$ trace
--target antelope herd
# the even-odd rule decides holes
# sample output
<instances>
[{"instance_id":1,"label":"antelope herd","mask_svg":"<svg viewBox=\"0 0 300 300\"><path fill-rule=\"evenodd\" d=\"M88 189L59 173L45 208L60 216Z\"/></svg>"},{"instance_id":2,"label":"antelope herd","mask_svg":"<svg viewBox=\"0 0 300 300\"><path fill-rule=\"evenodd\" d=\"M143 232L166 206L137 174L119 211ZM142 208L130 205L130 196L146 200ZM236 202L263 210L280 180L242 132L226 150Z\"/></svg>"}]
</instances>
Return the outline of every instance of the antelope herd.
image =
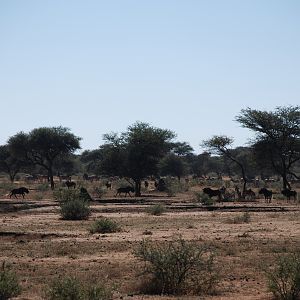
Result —
<instances>
[{"instance_id":1,"label":"antelope herd","mask_svg":"<svg viewBox=\"0 0 300 300\"><path fill-rule=\"evenodd\" d=\"M210 198L216 197L218 202L242 200L245 201L255 201L261 194L264 198L266 203L271 203L274 194L282 194L288 200L297 200L297 190L285 189L278 192L273 191L264 187L257 189L257 194L250 188L241 192L235 181L234 189L228 189L223 186L217 189L214 189L209 186L203 188L202 192ZM154 178L147 178L143 180L145 191L149 192L153 191L152 186L155 188L153 189L161 192L166 190L166 181L162 178L156 179ZM112 190L113 184L118 185L118 178L111 178L103 183L103 179L96 175L91 175L85 174L82 176L82 180L92 182L97 181L105 186L107 190ZM48 182L48 176L44 175L26 175L23 180L27 183L34 182L39 183ZM77 186L76 182L71 180L71 176L65 176L61 175L57 177L60 183L65 185L68 189L71 188L75 189ZM115 197L120 196L124 194L125 198L128 194L131 198L131 193L136 192L132 186L127 186L123 187L121 186L116 189ZM14 189L9 193L9 197L20 195L24 198L25 194L29 194L29 189L25 187ZM205 181L208 183L214 181L210 178L202 182L198 184L205 185ZM186 186L190 184L189 177L185 181ZM254 186L256 188L259 186L258 182L256 179Z\"/></svg>"}]
</instances>

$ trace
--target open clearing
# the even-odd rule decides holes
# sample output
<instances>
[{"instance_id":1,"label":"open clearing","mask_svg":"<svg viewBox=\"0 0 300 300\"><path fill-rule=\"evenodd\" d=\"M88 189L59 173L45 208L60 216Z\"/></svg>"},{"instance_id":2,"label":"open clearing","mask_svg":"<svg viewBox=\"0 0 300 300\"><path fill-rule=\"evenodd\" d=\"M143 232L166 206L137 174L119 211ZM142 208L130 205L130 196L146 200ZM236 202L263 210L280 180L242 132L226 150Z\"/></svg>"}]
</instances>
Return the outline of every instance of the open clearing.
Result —
<instances>
[{"instance_id":1,"label":"open clearing","mask_svg":"<svg viewBox=\"0 0 300 300\"><path fill-rule=\"evenodd\" d=\"M4 198L0 200L0 259L11 264L21 281L23 292L17 299L42 299L43 291L47 284L60 275L74 275L84 282L98 280L114 286L116 299L219 299L271 299L263 269L271 265L277 255L288 253L300 248L300 207L292 202L280 201L267 204L261 199L254 203L232 203L218 204L218 209L211 211L203 208L200 204L192 202L191 195L184 194L171 197L157 194L138 199L134 198L114 198L111 191L103 200L91 202L92 214L88 221L65 221L60 219L57 202L51 198L35 200L34 193L27 195L25 200ZM217 295L205 296L180 296L176 297L160 296L146 296L139 293L139 288L143 263L133 255L133 251L141 240L147 238L160 243L180 236L188 240L194 240L208 244L216 251L216 258L221 277ZM108 234L91 234L88 230L91 223L101 217L111 218L121 224L122 232ZM150 215L144 211L150 205L158 202L166 204L167 212L160 216ZM250 211L250 223L234 224L233 219L245 211Z\"/></svg>"}]
</instances>

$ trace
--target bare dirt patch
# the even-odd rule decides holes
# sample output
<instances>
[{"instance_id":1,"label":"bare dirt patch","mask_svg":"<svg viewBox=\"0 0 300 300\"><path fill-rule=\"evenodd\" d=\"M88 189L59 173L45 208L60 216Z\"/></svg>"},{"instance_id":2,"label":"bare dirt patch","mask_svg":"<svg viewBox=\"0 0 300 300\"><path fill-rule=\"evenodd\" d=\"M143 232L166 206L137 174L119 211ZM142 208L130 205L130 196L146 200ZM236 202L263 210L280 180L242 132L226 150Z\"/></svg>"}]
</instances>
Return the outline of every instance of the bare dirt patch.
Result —
<instances>
[{"instance_id":1,"label":"bare dirt patch","mask_svg":"<svg viewBox=\"0 0 300 300\"><path fill-rule=\"evenodd\" d=\"M120 199L109 196L109 201L101 200L92 203L92 215L88 221L62 221L58 212L58 203L50 198L38 200L28 197L25 201L16 199L0 199L0 260L10 262L21 280L23 292L17 299L42 299L43 290L50 281L59 275L75 275L84 282L100 279L116 287L116 298L135 299L270 299L262 267L272 264L276 255L288 253L300 248L300 215L299 206L284 203L266 204L262 201L255 203L231 203L219 204L213 209L209 210L197 203L192 203L189 197L179 196L172 198L163 196ZM141 240L147 238L160 242L167 241L179 236L189 240L193 240L205 243L215 250L219 269L222 278L218 294L204 297L188 296L173 297L139 295L139 285L143 263L138 260L132 253ZM88 229L93 221L101 217L111 218L121 225L122 231L110 234L91 234ZM147 213L145 208L154 203L164 203L168 211L160 216L154 216ZM250 212L250 222L236 224L231 220L246 211Z\"/></svg>"}]
</instances>

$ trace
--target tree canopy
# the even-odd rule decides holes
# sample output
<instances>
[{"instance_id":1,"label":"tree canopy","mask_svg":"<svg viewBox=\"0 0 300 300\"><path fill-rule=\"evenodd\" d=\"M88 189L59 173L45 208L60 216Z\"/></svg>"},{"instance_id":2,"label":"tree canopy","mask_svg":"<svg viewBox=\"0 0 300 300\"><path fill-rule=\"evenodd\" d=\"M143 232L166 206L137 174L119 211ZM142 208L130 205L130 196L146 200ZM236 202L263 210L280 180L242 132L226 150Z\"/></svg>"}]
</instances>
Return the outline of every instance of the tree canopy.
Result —
<instances>
[{"instance_id":1,"label":"tree canopy","mask_svg":"<svg viewBox=\"0 0 300 300\"><path fill-rule=\"evenodd\" d=\"M216 135L209 139L202 142L202 146L208 151L214 154L223 156L229 159L236 164L239 168L240 169L244 184L243 187L243 193L241 194L245 195L245 193L247 181L246 171L244 165L241 160L237 157L236 153L233 148L232 150L232 145L234 141L233 138L229 137L225 135Z\"/></svg>"},{"instance_id":2,"label":"tree canopy","mask_svg":"<svg viewBox=\"0 0 300 300\"><path fill-rule=\"evenodd\" d=\"M109 175L111 174L129 178L133 180L135 184L135 192L136 196L140 196L141 184L141 180L148 176L158 174L158 162L163 156L171 150L172 146L172 139L176 136L173 132L169 130L153 127L146 123L138 122L128 127L127 131L120 134L108 134L104 135L105 144L100 147L102 153L101 166L102 173Z\"/></svg>"},{"instance_id":3,"label":"tree canopy","mask_svg":"<svg viewBox=\"0 0 300 300\"><path fill-rule=\"evenodd\" d=\"M23 132L18 133L8 140L8 144L12 152L13 156L36 165L42 166L43 168L47 170L52 189L54 188L53 173L53 167L56 160L60 160L72 153L76 150L80 148L80 138L71 133L69 129L64 127L42 127L34 129L27 134Z\"/></svg>"},{"instance_id":4,"label":"tree canopy","mask_svg":"<svg viewBox=\"0 0 300 300\"><path fill-rule=\"evenodd\" d=\"M11 182L13 182L17 173L19 173L24 166L25 168L27 164L22 160L17 157L13 156L8 145L4 145L0 146L0 172L3 172L9 175Z\"/></svg>"},{"instance_id":5,"label":"tree canopy","mask_svg":"<svg viewBox=\"0 0 300 300\"><path fill-rule=\"evenodd\" d=\"M293 171L293 168L296 162L300 160L300 106L288 106L286 107L278 107L273 111L262 111L248 108L240 111L242 112L235 118L244 128L248 128L256 133L256 137L253 142L253 146L256 156L261 164L268 166L271 165L276 173L282 177L283 181L283 188L291 188L291 187L288 181L288 175L292 175L300 179Z\"/></svg>"}]
</instances>

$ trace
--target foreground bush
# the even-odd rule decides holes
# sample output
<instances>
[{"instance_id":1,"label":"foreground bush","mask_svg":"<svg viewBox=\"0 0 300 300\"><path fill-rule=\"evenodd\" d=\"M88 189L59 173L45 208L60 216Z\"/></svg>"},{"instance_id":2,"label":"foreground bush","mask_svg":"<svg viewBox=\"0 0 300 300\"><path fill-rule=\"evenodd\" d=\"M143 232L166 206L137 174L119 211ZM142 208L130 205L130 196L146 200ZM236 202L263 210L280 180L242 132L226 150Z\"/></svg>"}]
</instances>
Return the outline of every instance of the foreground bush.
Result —
<instances>
[{"instance_id":1,"label":"foreground bush","mask_svg":"<svg viewBox=\"0 0 300 300\"><path fill-rule=\"evenodd\" d=\"M82 193L78 190L59 190L55 195L56 199L57 198L60 203L60 213L63 219L66 220L81 220L88 219L89 216L91 212L90 209L89 205L89 201L85 194Z\"/></svg>"},{"instance_id":2,"label":"foreground bush","mask_svg":"<svg viewBox=\"0 0 300 300\"><path fill-rule=\"evenodd\" d=\"M103 285L100 284L96 285L88 285L87 287L75 278L71 277L67 277L63 278L59 278L55 279L45 291L45 298L48 300L108 300L112 299L113 294L111 289L107 288Z\"/></svg>"},{"instance_id":3,"label":"foreground bush","mask_svg":"<svg viewBox=\"0 0 300 300\"><path fill-rule=\"evenodd\" d=\"M271 292L272 292L276 299L289 300L300 300L300 253L295 254L291 254L287 256L281 257L278 258L276 264L275 269L267 272L267 275L269 283L269 288Z\"/></svg>"},{"instance_id":4,"label":"foreground bush","mask_svg":"<svg viewBox=\"0 0 300 300\"><path fill-rule=\"evenodd\" d=\"M86 300L108 300L112 299L113 295L112 290L102 285L96 285L94 286L88 287L86 291Z\"/></svg>"},{"instance_id":5,"label":"foreground bush","mask_svg":"<svg viewBox=\"0 0 300 300\"><path fill-rule=\"evenodd\" d=\"M84 290L83 290L81 285L78 281L77 279L71 277L67 277L65 278L58 278L52 282L52 283L46 291L45 294L46 299L51 300L84 300Z\"/></svg>"},{"instance_id":6,"label":"foreground bush","mask_svg":"<svg viewBox=\"0 0 300 300\"><path fill-rule=\"evenodd\" d=\"M160 245L143 240L139 248L135 251L135 255L146 262L145 269L145 274L149 275L148 279L144 284L145 292L156 294L171 294L175 295L184 294L204 294L211 293L215 290L218 280L214 267L214 262L213 255L207 251L206 246L200 246L194 242L188 242L180 238L176 240L171 241L166 244Z\"/></svg>"},{"instance_id":7,"label":"foreground bush","mask_svg":"<svg viewBox=\"0 0 300 300\"><path fill-rule=\"evenodd\" d=\"M2 300L6 300L16 296L20 294L21 293L21 289L19 285L18 280L14 272L11 271L5 264L5 262L3 262L0 273L0 299Z\"/></svg>"},{"instance_id":8,"label":"foreground bush","mask_svg":"<svg viewBox=\"0 0 300 300\"><path fill-rule=\"evenodd\" d=\"M89 232L90 231L92 234L97 233L112 233L120 231L121 229L120 225L116 222L110 219L106 218L102 218L97 220L91 225Z\"/></svg>"}]
</instances>

